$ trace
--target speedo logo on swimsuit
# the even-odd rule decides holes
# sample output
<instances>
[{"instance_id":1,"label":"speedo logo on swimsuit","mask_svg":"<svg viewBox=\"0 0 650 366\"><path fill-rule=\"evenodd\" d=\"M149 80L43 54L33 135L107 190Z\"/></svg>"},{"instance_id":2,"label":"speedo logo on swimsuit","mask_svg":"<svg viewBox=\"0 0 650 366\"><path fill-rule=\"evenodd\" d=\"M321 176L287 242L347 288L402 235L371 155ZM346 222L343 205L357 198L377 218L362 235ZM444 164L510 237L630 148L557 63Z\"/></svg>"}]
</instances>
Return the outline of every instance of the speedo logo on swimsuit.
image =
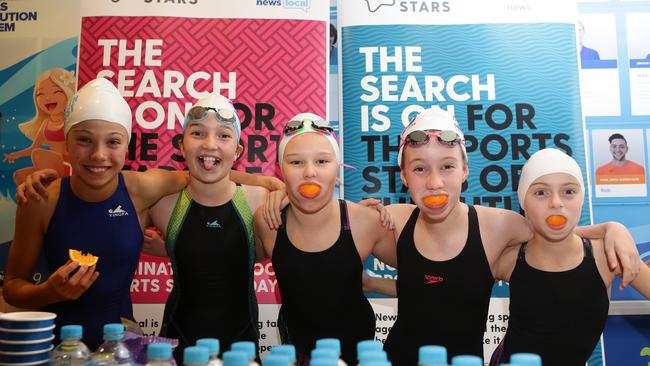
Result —
<instances>
[{"instance_id":1,"label":"speedo logo on swimsuit","mask_svg":"<svg viewBox=\"0 0 650 366\"><path fill-rule=\"evenodd\" d=\"M434 284L444 282L444 278L440 276L438 276L424 275L425 284Z\"/></svg>"},{"instance_id":2,"label":"speedo logo on swimsuit","mask_svg":"<svg viewBox=\"0 0 650 366\"><path fill-rule=\"evenodd\" d=\"M221 226L217 219L213 220L215 221L209 222L209 220L206 224L206 227L209 228L221 228Z\"/></svg>"},{"instance_id":3,"label":"speedo logo on swimsuit","mask_svg":"<svg viewBox=\"0 0 650 366\"><path fill-rule=\"evenodd\" d=\"M114 209L109 209L108 211L109 217L115 217L124 216L128 215L128 212L122 209L120 204Z\"/></svg>"}]
</instances>

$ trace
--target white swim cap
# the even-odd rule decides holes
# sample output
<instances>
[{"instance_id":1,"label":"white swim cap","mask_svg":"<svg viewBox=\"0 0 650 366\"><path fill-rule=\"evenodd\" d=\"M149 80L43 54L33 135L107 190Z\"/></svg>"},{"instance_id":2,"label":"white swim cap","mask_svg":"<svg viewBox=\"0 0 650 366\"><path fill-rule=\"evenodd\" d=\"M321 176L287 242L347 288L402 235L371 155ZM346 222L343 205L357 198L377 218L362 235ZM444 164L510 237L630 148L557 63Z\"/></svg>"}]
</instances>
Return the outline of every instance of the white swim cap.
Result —
<instances>
[{"instance_id":1,"label":"white swim cap","mask_svg":"<svg viewBox=\"0 0 650 366\"><path fill-rule=\"evenodd\" d=\"M285 128L278 146L278 162L281 166L283 159L283 154L287 144L294 137L304 133L317 133L325 137L332 146L338 163L341 163L340 150L336 137L328 122L318 115L311 113L300 113L290 119ZM301 126L287 132L289 124L294 124L297 126ZM319 128L319 126L323 127L325 128Z\"/></svg>"},{"instance_id":2,"label":"white swim cap","mask_svg":"<svg viewBox=\"0 0 650 366\"><path fill-rule=\"evenodd\" d=\"M411 132L416 131L438 130L439 131L451 131L458 135L461 140L464 140L464 135L460 127L453 114L439 108L431 107L419 113L407 127L403 131L400 136L400 146L398 154L398 163L401 167L404 147L405 145L403 141ZM464 143L460 144L464 159L467 160L467 155Z\"/></svg>"},{"instance_id":3,"label":"white swim cap","mask_svg":"<svg viewBox=\"0 0 650 366\"><path fill-rule=\"evenodd\" d=\"M547 148L538 151L532 155L523 167L519 181L518 188L518 197L521 208L525 210L524 203L526 194L531 184L537 179L545 175L557 173L565 173L575 177L579 184L581 190L584 195L584 188L582 172L579 166L575 160L564 152L554 148Z\"/></svg>"},{"instance_id":4,"label":"white swim cap","mask_svg":"<svg viewBox=\"0 0 650 366\"><path fill-rule=\"evenodd\" d=\"M87 120L96 119L118 124L125 127L129 141L130 140L132 128L132 114L129 105L116 88L111 82L104 78L98 78L92 80L71 97L65 110L64 131L66 138L69 131L74 125Z\"/></svg>"},{"instance_id":5,"label":"white swim cap","mask_svg":"<svg viewBox=\"0 0 650 366\"><path fill-rule=\"evenodd\" d=\"M224 124L230 124L235 128L237 142L239 141L241 134L241 124L239 118L231 100L217 93L211 93L197 101L188 112L183 124L183 133L191 121L199 121L207 118L209 112L214 113L216 120ZM192 112L196 107L213 108L203 111L206 113L192 117Z\"/></svg>"}]
</instances>

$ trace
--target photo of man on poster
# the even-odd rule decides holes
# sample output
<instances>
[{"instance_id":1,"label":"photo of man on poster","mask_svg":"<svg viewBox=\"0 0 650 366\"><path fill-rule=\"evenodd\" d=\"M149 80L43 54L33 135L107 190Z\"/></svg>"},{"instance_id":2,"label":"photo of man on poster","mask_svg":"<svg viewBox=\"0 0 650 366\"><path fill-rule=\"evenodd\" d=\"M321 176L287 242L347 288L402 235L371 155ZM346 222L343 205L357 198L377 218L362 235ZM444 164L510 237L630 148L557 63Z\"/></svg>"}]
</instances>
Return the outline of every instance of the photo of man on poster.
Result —
<instances>
[{"instance_id":1,"label":"photo of man on poster","mask_svg":"<svg viewBox=\"0 0 650 366\"><path fill-rule=\"evenodd\" d=\"M623 135L619 133L614 133L608 138L609 144L609 150L612 157L611 161L597 168L595 177L611 175L645 175L645 170L643 166L627 159L627 155L629 148L627 141Z\"/></svg>"}]
</instances>

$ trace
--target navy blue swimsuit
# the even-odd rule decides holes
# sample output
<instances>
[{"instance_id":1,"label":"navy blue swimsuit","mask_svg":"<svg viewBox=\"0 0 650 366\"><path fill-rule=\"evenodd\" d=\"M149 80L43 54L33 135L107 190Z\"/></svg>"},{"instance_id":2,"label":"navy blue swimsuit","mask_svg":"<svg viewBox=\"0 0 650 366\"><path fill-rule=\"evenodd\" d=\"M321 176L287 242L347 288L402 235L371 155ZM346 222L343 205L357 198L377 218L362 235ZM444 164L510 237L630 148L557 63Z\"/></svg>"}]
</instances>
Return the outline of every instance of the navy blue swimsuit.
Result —
<instances>
[{"instance_id":1,"label":"navy blue swimsuit","mask_svg":"<svg viewBox=\"0 0 650 366\"><path fill-rule=\"evenodd\" d=\"M83 340L92 351L102 343L103 324L120 322L120 317L133 319L130 286L135 273L143 241L143 234L136 211L126 188L123 175L119 173L119 182L116 191L106 200L99 202L87 202L80 199L72 192L69 177L62 178L59 199L45 235L43 246L48 267L52 273L69 260L68 249L74 249L91 253L99 257L96 269L100 274L95 283L76 300L61 302L47 306L44 310L56 313L56 330L67 324L83 324Z\"/></svg>"}]
</instances>

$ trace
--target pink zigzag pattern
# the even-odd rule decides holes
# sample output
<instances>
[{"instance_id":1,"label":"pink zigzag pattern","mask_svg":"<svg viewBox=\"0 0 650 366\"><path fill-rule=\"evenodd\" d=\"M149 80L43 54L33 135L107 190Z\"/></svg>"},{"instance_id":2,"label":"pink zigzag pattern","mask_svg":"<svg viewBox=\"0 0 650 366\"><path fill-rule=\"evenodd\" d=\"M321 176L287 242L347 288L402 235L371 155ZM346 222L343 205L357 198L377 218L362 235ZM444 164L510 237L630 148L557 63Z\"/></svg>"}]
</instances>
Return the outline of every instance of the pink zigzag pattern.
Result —
<instances>
[{"instance_id":1,"label":"pink zigzag pattern","mask_svg":"<svg viewBox=\"0 0 650 366\"><path fill-rule=\"evenodd\" d=\"M237 72L237 95L234 101L249 107L254 115L256 103L264 103L275 107L275 115L272 120L273 130L255 130L255 120L250 121L242 133L243 144L248 145L249 135L255 135L256 146L260 146L260 137L268 146L261 155L255 154L246 146L247 152L240 161L241 167L258 167L266 174L273 174L276 144L270 137L280 135L282 126L292 115L308 111L324 115L326 103L326 23L317 21L242 19L195 19L163 17L87 17L82 20L79 56L79 86L83 85L96 76L100 70L107 69L116 73L120 70L135 70L133 93L138 87L146 70L151 69L161 88L164 80L164 70L175 70L187 77L194 72L203 71L208 73L221 72L222 81L228 80L228 72ZM175 121L175 130L167 130L167 115L162 125L154 130L144 130L134 120L134 131L139 135L135 144L136 158L129 162L133 168L164 166L182 169L185 165L172 159L172 155L181 153L173 144L174 137L181 132L180 121ZM108 67L102 66L103 50L97 43L99 39L126 40L130 49L136 39L148 39L163 39L162 67L133 66L133 58L127 58L125 66L117 67L118 55L114 46ZM193 103L184 85L181 90L185 97L156 98L150 94L126 99L134 111L145 101L158 101L166 111L170 103L177 103L182 111L186 102ZM141 133L158 134L148 143L156 145L148 153L156 155L157 160L143 160ZM212 90L212 80L200 80L195 84L196 90ZM149 121L155 119L155 113L149 110L144 113L144 118ZM117 84L117 77L111 80Z\"/></svg>"}]
</instances>

